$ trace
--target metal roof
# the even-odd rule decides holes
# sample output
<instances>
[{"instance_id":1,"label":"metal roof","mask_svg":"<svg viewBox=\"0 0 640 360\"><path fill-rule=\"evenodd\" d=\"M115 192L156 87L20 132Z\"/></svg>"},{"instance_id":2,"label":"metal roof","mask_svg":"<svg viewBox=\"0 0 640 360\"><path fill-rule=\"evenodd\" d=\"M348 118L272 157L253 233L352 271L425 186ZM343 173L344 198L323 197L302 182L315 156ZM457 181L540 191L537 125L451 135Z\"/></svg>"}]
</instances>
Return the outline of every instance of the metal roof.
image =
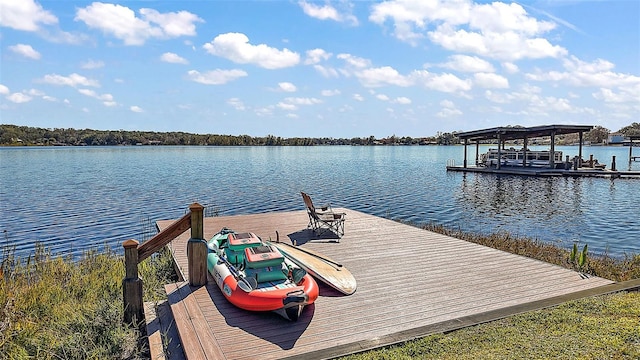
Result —
<instances>
[{"instance_id":1,"label":"metal roof","mask_svg":"<svg viewBox=\"0 0 640 360\"><path fill-rule=\"evenodd\" d=\"M501 139L506 140L520 139L536 137L566 134L574 133L587 132L593 129L595 126L587 125L543 125L545 126L525 127L498 127L459 133L455 134L461 139L472 140L478 140L497 139L499 134Z\"/></svg>"}]
</instances>

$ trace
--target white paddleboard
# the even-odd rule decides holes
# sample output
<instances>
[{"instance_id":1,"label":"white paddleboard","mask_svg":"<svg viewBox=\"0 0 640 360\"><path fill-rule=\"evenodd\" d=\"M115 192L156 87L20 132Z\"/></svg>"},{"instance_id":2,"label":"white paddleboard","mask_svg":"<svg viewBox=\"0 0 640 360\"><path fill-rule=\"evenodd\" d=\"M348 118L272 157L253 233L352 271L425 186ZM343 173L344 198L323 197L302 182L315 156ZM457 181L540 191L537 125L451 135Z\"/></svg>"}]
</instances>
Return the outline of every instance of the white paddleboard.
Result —
<instances>
[{"instance_id":1,"label":"white paddleboard","mask_svg":"<svg viewBox=\"0 0 640 360\"><path fill-rule=\"evenodd\" d=\"M308 272L312 276L333 288L346 295L353 294L356 290L357 285L355 279L348 269L331 259L319 253L306 249L284 243L276 242L271 242L270 245L277 247L280 251L284 255L299 266Z\"/></svg>"}]
</instances>

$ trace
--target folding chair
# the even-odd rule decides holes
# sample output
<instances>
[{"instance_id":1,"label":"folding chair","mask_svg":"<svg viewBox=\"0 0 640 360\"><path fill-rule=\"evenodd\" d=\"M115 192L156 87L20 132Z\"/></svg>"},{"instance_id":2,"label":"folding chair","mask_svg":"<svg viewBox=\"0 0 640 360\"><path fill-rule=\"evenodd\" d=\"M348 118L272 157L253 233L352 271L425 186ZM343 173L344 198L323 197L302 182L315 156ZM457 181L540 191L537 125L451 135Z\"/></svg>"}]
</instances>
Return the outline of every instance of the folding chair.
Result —
<instances>
[{"instance_id":1,"label":"folding chair","mask_svg":"<svg viewBox=\"0 0 640 360\"><path fill-rule=\"evenodd\" d=\"M337 213L332 210L330 205L327 204L319 208L319 210L315 207L311 198L308 194L301 192L301 194L306 206L309 219L308 228L311 228L318 237L327 232L330 232L338 236L338 242L344 234L344 225L346 213Z\"/></svg>"}]
</instances>

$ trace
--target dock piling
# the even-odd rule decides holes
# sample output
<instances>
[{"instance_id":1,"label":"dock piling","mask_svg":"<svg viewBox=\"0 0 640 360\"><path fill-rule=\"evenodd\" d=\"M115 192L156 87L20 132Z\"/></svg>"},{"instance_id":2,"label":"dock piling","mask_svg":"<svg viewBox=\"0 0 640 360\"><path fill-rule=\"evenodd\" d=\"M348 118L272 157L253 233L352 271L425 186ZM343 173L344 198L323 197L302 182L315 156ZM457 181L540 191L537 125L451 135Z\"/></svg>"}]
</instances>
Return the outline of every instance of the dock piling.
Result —
<instances>
[{"instance_id":1,"label":"dock piling","mask_svg":"<svg viewBox=\"0 0 640 360\"><path fill-rule=\"evenodd\" d=\"M617 171L616 168L616 156L614 156L616 155L612 156L612 161L611 170L613 171Z\"/></svg>"}]
</instances>

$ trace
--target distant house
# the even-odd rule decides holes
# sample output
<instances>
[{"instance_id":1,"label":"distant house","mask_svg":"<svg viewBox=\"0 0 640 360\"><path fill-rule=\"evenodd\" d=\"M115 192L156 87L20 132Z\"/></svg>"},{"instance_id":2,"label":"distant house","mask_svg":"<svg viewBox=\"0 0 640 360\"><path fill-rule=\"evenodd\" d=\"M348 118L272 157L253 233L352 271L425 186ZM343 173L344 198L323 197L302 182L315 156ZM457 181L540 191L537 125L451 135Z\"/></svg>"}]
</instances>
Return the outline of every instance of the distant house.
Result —
<instances>
[{"instance_id":1,"label":"distant house","mask_svg":"<svg viewBox=\"0 0 640 360\"><path fill-rule=\"evenodd\" d=\"M612 133L610 134L609 134L607 143L610 144L614 145L617 144L623 144L625 140L625 136L623 134L619 133Z\"/></svg>"}]
</instances>

